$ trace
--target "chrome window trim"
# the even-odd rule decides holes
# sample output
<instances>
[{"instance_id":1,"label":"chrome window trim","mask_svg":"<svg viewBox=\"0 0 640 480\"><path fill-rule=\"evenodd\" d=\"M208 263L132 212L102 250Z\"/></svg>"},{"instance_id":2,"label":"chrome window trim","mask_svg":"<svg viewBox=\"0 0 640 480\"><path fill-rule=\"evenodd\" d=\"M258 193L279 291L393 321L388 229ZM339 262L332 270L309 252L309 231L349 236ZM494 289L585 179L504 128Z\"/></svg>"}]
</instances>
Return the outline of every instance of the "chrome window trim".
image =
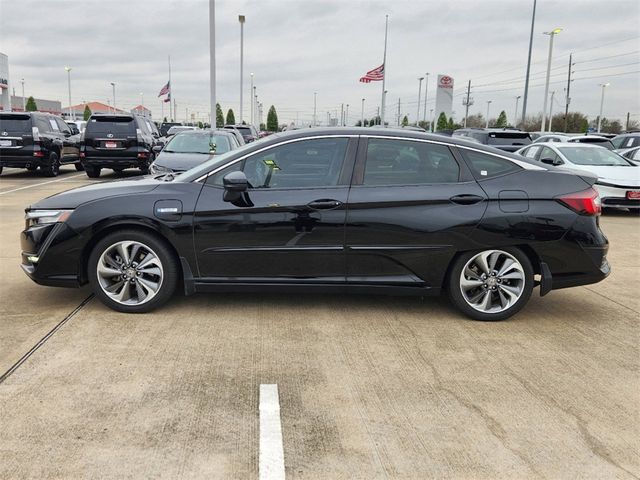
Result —
<instances>
[{"instance_id":1,"label":"chrome window trim","mask_svg":"<svg viewBox=\"0 0 640 480\"><path fill-rule=\"evenodd\" d=\"M253 155L278 146L301 141L312 140L326 138L356 138L361 135L347 134L337 134L335 135L322 135L297 138L285 141L270 145L246 154L232 161L214 169L192 181L194 183L205 181L209 176L218 172L223 169L235 164Z\"/></svg>"}]
</instances>

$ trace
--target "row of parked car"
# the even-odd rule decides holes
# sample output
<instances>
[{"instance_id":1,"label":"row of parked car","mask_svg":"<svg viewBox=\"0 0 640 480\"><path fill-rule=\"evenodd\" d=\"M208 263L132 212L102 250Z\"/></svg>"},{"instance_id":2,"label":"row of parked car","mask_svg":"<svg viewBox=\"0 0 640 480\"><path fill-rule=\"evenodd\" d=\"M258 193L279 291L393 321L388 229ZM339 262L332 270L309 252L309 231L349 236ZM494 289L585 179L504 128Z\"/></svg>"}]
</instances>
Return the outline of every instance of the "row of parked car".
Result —
<instances>
[{"instance_id":1,"label":"row of parked car","mask_svg":"<svg viewBox=\"0 0 640 480\"><path fill-rule=\"evenodd\" d=\"M206 153L226 151L256 140L260 135L253 125L226 125L212 137L208 134L196 135L201 131L197 127L171 123L162 124L160 129L148 118L132 114L92 115L86 123L66 122L59 116L41 112L1 112L0 117L0 174L3 167L24 168L31 171L39 170L46 176L56 176L61 165L73 164L78 171L84 170L89 177L98 178L103 169L110 169L118 173L130 168L139 169L143 174L147 174L157 155L177 133L192 132L196 134L193 138L200 139L207 137ZM180 151L191 148L201 151L200 147L180 147Z\"/></svg>"}]
</instances>

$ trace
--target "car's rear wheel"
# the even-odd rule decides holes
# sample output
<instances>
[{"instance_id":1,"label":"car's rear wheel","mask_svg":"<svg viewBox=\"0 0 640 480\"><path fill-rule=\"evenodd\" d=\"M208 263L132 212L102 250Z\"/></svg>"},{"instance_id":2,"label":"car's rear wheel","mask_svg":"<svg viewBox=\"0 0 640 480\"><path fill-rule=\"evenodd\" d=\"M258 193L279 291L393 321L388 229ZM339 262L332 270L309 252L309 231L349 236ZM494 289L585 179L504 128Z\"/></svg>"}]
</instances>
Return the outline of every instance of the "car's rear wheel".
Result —
<instances>
[{"instance_id":1,"label":"car's rear wheel","mask_svg":"<svg viewBox=\"0 0 640 480\"><path fill-rule=\"evenodd\" d=\"M74 164L76 170L79 171L83 171L84 169L84 168L80 162Z\"/></svg>"},{"instance_id":2,"label":"car's rear wheel","mask_svg":"<svg viewBox=\"0 0 640 480\"><path fill-rule=\"evenodd\" d=\"M174 293L179 276L178 263L173 253L164 241L152 234L136 230L121 230L108 235L97 243L90 256L88 264L89 279L96 296L107 306L118 311L130 313L142 313L150 311L165 303Z\"/></svg>"},{"instance_id":3,"label":"car's rear wheel","mask_svg":"<svg viewBox=\"0 0 640 480\"><path fill-rule=\"evenodd\" d=\"M58 175L60 166L59 157L55 152L51 152L49 156L49 160L47 165L40 168L43 174L48 177L54 177Z\"/></svg>"},{"instance_id":4,"label":"car's rear wheel","mask_svg":"<svg viewBox=\"0 0 640 480\"><path fill-rule=\"evenodd\" d=\"M84 166L85 172L89 178L96 178L100 177L101 168L96 167L86 166L85 168Z\"/></svg>"},{"instance_id":5,"label":"car's rear wheel","mask_svg":"<svg viewBox=\"0 0 640 480\"><path fill-rule=\"evenodd\" d=\"M510 317L522 309L529 299L533 288L534 278L534 272L528 257L520 250L516 248L502 248L470 252L462 255L454 262L449 273L448 291L451 301L457 308L468 316L476 320L493 321L502 320Z\"/></svg>"}]
</instances>

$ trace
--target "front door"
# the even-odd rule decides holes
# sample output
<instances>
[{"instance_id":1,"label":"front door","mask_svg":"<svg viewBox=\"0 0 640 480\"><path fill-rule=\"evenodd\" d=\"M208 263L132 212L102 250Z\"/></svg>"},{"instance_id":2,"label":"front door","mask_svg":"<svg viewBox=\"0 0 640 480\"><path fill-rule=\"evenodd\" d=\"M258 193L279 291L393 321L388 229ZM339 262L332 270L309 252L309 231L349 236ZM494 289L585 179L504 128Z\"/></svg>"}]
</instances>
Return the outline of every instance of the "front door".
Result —
<instances>
[{"instance_id":1,"label":"front door","mask_svg":"<svg viewBox=\"0 0 640 480\"><path fill-rule=\"evenodd\" d=\"M469 244L468 235L481 218L486 208L486 195L474 179L463 161L458 161L448 146L424 141L370 137L359 151L353 184L348 201L349 205L346 228L347 264L347 281L356 284L390 284L425 287L440 286L442 274L455 252Z\"/></svg>"},{"instance_id":2,"label":"front door","mask_svg":"<svg viewBox=\"0 0 640 480\"><path fill-rule=\"evenodd\" d=\"M313 139L300 139L264 149L208 177L197 204L194 228L194 243L200 275L204 281L261 281L284 282L294 279L312 283L345 282L344 227L349 184L357 140L346 137L324 137ZM223 200L222 178L233 170L243 170L251 185L242 203L232 204Z\"/></svg>"}]
</instances>

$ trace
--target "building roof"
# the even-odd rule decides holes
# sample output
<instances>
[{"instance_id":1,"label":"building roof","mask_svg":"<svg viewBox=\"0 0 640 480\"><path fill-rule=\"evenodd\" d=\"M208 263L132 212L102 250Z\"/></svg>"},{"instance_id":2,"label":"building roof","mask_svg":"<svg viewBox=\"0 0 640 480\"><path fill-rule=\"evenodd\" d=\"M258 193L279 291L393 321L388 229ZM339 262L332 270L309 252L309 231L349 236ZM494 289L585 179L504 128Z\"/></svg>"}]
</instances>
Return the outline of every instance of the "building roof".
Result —
<instances>
[{"instance_id":1,"label":"building roof","mask_svg":"<svg viewBox=\"0 0 640 480\"><path fill-rule=\"evenodd\" d=\"M99 102L90 102L73 105L70 107L73 111L78 112L83 112L86 106L88 106L92 113L112 113L114 109L112 106ZM120 109L116 109L116 113L128 113L125 111ZM63 108L63 111L69 111L69 106Z\"/></svg>"},{"instance_id":2,"label":"building roof","mask_svg":"<svg viewBox=\"0 0 640 480\"><path fill-rule=\"evenodd\" d=\"M138 105L131 110L133 111L140 111L145 112L143 111L149 112L150 110L144 106L142 105Z\"/></svg>"}]
</instances>

